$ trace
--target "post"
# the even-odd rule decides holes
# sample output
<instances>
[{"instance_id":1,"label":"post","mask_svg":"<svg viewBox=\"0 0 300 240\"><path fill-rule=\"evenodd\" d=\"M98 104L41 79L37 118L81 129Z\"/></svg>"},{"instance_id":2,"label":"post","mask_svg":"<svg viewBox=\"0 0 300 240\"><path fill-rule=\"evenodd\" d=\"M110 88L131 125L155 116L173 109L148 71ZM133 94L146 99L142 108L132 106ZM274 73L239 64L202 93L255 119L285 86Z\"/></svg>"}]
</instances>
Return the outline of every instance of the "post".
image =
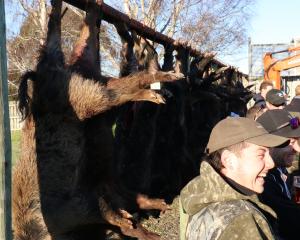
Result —
<instances>
[{"instance_id":1,"label":"post","mask_svg":"<svg viewBox=\"0 0 300 240\"><path fill-rule=\"evenodd\" d=\"M0 172L1 176L0 185L0 240L12 240L11 221L11 151L10 128L9 123L8 100L7 71L6 43L6 30L5 17L4 0L0 0L0 78L1 76L0 83L0 164Z\"/></svg>"},{"instance_id":2,"label":"post","mask_svg":"<svg viewBox=\"0 0 300 240\"><path fill-rule=\"evenodd\" d=\"M250 36L248 39L248 71L249 81L253 80L252 79L252 74L253 76L252 69L252 44Z\"/></svg>"}]
</instances>

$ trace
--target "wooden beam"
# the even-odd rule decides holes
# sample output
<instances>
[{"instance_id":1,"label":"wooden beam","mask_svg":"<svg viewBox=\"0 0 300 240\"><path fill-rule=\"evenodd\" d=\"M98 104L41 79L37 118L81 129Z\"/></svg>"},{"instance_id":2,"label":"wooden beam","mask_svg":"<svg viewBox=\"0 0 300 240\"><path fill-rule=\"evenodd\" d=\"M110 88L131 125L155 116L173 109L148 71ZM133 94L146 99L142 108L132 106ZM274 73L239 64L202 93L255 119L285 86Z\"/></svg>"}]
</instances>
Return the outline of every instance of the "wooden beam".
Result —
<instances>
[{"instance_id":1,"label":"wooden beam","mask_svg":"<svg viewBox=\"0 0 300 240\"><path fill-rule=\"evenodd\" d=\"M129 28L136 31L138 35L155 42L164 45L173 45L175 49L179 47L174 46L175 40L143 24L123 13L104 3L101 3L101 13L104 20L112 24L117 21L121 21L127 24ZM85 11L86 1L90 0L64 0L65 2ZM219 68L229 66L215 58L210 61L214 64ZM190 56L195 57L203 55L203 53L194 49L187 47L188 50L190 50ZM240 73L243 77L248 78L248 75L241 72Z\"/></svg>"},{"instance_id":2,"label":"wooden beam","mask_svg":"<svg viewBox=\"0 0 300 240\"><path fill-rule=\"evenodd\" d=\"M0 239L7 240L12 240L11 221L11 151L10 128L9 123L8 100L7 71L6 43L6 30L5 17L4 0L0 0L0 77L1 75L0 84L0 163L1 161L0 168L1 179L0 182Z\"/></svg>"},{"instance_id":3,"label":"wooden beam","mask_svg":"<svg viewBox=\"0 0 300 240\"><path fill-rule=\"evenodd\" d=\"M136 20L131 18L127 15L123 13L104 3L101 6L101 10L103 15L103 19L108 22L112 24L116 21L121 21L127 24L130 29L135 30L137 34L145 38L163 45L174 45L175 40L159 32ZM82 10L86 10L85 9L86 0L64 0L65 2L70 4ZM204 54L201 52L193 49L189 47L186 49L190 50L190 55L195 57L196 56L201 56ZM226 66L227 65L215 59L213 59L212 62L220 67ZM175 48L176 50L176 45Z\"/></svg>"}]
</instances>

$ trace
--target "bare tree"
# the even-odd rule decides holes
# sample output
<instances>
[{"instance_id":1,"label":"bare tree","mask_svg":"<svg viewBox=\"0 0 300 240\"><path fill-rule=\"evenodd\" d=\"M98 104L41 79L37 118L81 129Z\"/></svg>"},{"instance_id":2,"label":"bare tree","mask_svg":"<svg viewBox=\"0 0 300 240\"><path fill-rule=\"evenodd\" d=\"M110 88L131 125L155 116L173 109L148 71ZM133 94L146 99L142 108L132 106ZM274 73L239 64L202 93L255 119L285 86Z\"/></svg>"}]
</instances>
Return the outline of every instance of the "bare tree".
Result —
<instances>
[{"instance_id":1,"label":"bare tree","mask_svg":"<svg viewBox=\"0 0 300 240\"><path fill-rule=\"evenodd\" d=\"M184 17L185 21L182 25L182 35L187 37L204 51L213 51L222 55L234 53L237 48L245 44L247 40L247 25L251 16L252 11L251 8L254 4L254 0L201 0L199 1L195 1L195 5L191 7L190 11Z\"/></svg>"},{"instance_id":2,"label":"bare tree","mask_svg":"<svg viewBox=\"0 0 300 240\"><path fill-rule=\"evenodd\" d=\"M49 1L43 0L38 1L26 0L18 0L7 3L7 8L9 9L8 22L12 25L14 24L16 19L22 20L19 31L10 31L7 43L8 59L9 65L8 73L10 96L13 100L16 96L18 87L19 76L27 70L32 68L36 65L36 61L39 54L39 50L43 44L47 29L48 16L50 10ZM68 57L72 50L73 44L78 38L83 17L84 17L84 12L66 3L64 7L68 9L63 17L62 24L62 45L64 53ZM110 38L110 29L106 23L101 30L101 37L102 41L101 48L103 64L109 66L105 68L112 67L118 70L118 63L119 53L118 55L119 42ZM107 71L108 75L112 75L111 71ZM9 26L8 29L17 29Z\"/></svg>"},{"instance_id":3,"label":"bare tree","mask_svg":"<svg viewBox=\"0 0 300 240\"><path fill-rule=\"evenodd\" d=\"M255 0L138 0L125 0L121 1L113 0L107 0L106 3L129 15L131 17L140 21L150 27L173 38L180 38L188 40L192 43L200 50L204 52L211 51L224 55L233 53L239 47L246 43L246 28L252 13L251 8L254 4ZM10 38L8 41L9 77L11 93L13 96L16 91L17 81L18 77L26 70L35 66L35 60L40 47L43 41L47 27L47 19L49 10L48 1L46 0L35 1L31 0L17 0L9 4L14 5L15 11L10 13L9 18L18 18L23 20L19 33L10 34ZM100 38L102 73L108 75L117 75L119 70L119 58L120 40L113 26L102 21ZM65 15L63 21L63 49L67 56L72 49L72 44L78 36L80 23L85 13L67 4L69 10ZM7 29L12 29L9 25ZM12 19L10 22L14 23Z\"/></svg>"},{"instance_id":4,"label":"bare tree","mask_svg":"<svg viewBox=\"0 0 300 240\"><path fill-rule=\"evenodd\" d=\"M47 25L49 9L49 6L46 0L35 1L27 0L18 0L18 2L14 2L15 5L9 6L19 10L12 13L10 13L11 21L21 16L23 20L18 33L11 33L7 41L8 61L8 75L10 91L10 97L13 98L16 96L19 76L27 70L31 69L35 66L41 45L43 45L45 36L47 31ZM76 8L69 6L72 11L67 12L64 18L63 25L63 49L67 56L71 52L72 48L71 49L72 44L79 35L79 29L83 16L83 12L76 9Z\"/></svg>"},{"instance_id":5,"label":"bare tree","mask_svg":"<svg viewBox=\"0 0 300 240\"><path fill-rule=\"evenodd\" d=\"M227 54L233 52L237 47L246 43L247 32L246 31L247 25L252 14L252 8L256 0L167 0L123 0L123 6L120 6L119 1L111 0L106 3L113 3L110 5L116 6L121 10L133 18L138 20L150 27L171 37L178 38L182 38L191 41L202 51L213 51L217 53Z\"/></svg>"}]
</instances>

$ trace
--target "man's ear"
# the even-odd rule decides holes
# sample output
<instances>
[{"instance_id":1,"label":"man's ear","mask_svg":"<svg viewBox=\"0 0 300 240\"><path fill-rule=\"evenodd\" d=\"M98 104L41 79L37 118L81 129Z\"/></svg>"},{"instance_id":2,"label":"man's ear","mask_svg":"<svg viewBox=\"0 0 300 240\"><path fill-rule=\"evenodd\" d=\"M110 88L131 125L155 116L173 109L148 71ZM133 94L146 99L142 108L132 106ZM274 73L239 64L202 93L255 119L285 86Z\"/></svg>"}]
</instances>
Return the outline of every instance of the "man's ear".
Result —
<instances>
[{"instance_id":1,"label":"man's ear","mask_svg":"<svg viewBox=\"0 0 300 240\"><path fill-rule=\"evenodd\" d=\"M236 163L237 159L234 153L228 150L224 150L221 155L221 161L224 168L223 171L231 171L235 169L236 165Z\"/></svg>"}]
</instances>

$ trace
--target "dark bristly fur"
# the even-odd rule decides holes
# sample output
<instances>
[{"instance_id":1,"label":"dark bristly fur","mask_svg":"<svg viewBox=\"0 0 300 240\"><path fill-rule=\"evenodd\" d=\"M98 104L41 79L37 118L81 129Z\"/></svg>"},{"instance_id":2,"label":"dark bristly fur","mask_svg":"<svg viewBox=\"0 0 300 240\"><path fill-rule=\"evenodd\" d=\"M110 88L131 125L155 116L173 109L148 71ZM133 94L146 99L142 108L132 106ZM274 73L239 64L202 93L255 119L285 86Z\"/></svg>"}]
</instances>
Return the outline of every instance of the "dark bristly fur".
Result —
<instances>
[{"instance_id":1,"label":"dark bristly fur","mask_svg":"<svg viewBox=\"0 0 300 240\"><path fill-rule=\"evenodd\" d=\"M29 104L30 106L30 98L28 94L28 79L32 80L30 81L35 81L36 76L34 71L28 71L21 77L18 92L18 97L19 101L18 108L22 115L22 120L24 120L30 113Z\"/></svg>"},{"instance_id":2,"label":"dark bristly fur","mask_svg":"<svg viewBox=\"0 0 300 240\"><path fill-rule=\"evenodd\" d=\"M141 89L154 81L171 81L180 78L179 74L157 72L154 76L150 74L140 73L120 79L110 79L106 86L94 81L74 72L72 66L66 66L61 48L61 0L51 0L52 8L49 20L46 44L41 51L39 61L35 71L28 72L23 76L19 92L20 102L20 109L25 119L25 125L22 135L22 142L21 157L14 171L13 184L13 225L15 239L22 240L36 239L40 240L53 239L57 240L78 239L101 239L101 236L91 234L89 230L94 225L108 222L120 227L128 226L132 224L126 219L121 219L102 198L98 197L93 185L89 185L86 176L86 150L85 128L87 119L125 102L135 100L145 100L161 103L160 95L146 89ZM27 79L33 80L32 100L28 99ZM90 35L88 39L82 38L83 43L89 44ZM129 234L135 235L130 230ZM90 19L86 24L91 23Z\"/></svg>"},{"instance_id":3,"label":"dark bristly fur","mask_svg":"<svg viewBox=\"0 0 300 240\"><path fill-rule=\"evenodd\" d=\"M164 84L163 91L169 93L166 96L166 104L158 106L150 103L139 103L135 105L132 121L130 126L130 130L122 130L123 123L119 121L117 127L116 138L119 142L121 151L118 156L119 166L119 171L123 182L129 189L147 194L152 197L159 197L165 199L170 203L179 192L184 184L193 176L197 170L190 157L186 149L187 141L187 133L185 116L186 98L188 88L186 80L182 80L175 83L168 84ZM142 64L152 69L159 69L160 67L157 61L156 54L153 48L146 47L148 55L145 57L150 63ZM173 49L169 47L165 49L165 59L163 67L167 70L173 69ZM187 65L187 56L182 49L177 59L176 65L178 72L183 72ZM129 177L128 172L133 172ZM139 174L142 170L143 174Z\"/></svg>"}]
</instances>

